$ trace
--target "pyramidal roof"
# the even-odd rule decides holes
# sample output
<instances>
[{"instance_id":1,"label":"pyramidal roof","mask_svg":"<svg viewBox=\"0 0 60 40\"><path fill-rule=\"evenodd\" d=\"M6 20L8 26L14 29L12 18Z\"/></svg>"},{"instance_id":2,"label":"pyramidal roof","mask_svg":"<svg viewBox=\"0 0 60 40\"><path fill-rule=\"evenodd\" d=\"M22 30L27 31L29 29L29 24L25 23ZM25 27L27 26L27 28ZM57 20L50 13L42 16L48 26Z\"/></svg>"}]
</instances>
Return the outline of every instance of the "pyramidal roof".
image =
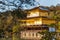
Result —
<instances>
[{"instance_id":1,"label":"pyramidal roof","mask_svg":"<svg viewBox=\"0 0 60 40\"><path fill-rule=\"evenodd\" d=\"M37 7L35 7L31 9L27 9L27 11L37 9L49 11L49 7L41 6Z\"/></svg>"},{"instance_id":2,"label":"pyramidal roof","mask_svg":"<svg viewBox=\"0 0 60 40\"><path fill-rule=\"evenodd\" d=\"M49 8L48 7L40 6L39 9L43 10L47 10L48 12Z\"/></svg>"}]
</instances>

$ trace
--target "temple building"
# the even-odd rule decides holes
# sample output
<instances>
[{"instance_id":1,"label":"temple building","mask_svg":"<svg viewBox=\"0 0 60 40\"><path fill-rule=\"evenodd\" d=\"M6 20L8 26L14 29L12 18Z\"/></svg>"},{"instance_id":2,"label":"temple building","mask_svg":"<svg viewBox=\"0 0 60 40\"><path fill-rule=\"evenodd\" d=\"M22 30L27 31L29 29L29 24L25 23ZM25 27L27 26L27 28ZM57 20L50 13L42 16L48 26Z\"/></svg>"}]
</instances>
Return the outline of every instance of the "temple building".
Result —
<instances>
[{"instance_id":1,"label":"temple building","mask_svg":"<svg viewBox=\"0 0 60 40\"><path fill-rule=\"evenodd\" d=\"M43 7L44 6L37 7L29 10L25 10L26 14L27 14L26 18L21 20L23 22L21 23L21 27L23 27L25 30L21 31L21 37L22 39L26 39L27 40L28 39L29 40L30 39L30 40L39 40L42 39L42 37L44 37L44 35L40 34L41 32L46 32L46 31L49 31L49 32L55 32L55 27L51 27L51 26L49 26L50 24L55 24L56 23L56 20L51 18L51 16L53 16L53 14L52 14L53 12L52 11L49 13L50 10L49 9L48 7ZM39 33L40 32L40 33Z\"/></svg>"}]
</instances>

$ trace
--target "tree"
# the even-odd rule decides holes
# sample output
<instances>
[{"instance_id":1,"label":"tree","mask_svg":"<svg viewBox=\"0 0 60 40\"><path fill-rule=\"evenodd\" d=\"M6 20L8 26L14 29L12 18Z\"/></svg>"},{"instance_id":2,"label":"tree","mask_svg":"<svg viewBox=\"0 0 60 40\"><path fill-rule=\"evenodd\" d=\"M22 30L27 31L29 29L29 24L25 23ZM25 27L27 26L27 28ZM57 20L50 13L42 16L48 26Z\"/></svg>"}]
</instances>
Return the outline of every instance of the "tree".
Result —
<instances>
[{"instance_id":1,"label":"tree","mask_svg":"<svg viewBox=\"0 0 60 40\"><path fill-rule=\"evenodd\" d=\"M43 35L42 39L40 40L52 40L54 38L55 40L55 32L52 32L52 33L47 30L48 31L42 32L38 32L38 33Z\"/></svg>"}]
</instances>

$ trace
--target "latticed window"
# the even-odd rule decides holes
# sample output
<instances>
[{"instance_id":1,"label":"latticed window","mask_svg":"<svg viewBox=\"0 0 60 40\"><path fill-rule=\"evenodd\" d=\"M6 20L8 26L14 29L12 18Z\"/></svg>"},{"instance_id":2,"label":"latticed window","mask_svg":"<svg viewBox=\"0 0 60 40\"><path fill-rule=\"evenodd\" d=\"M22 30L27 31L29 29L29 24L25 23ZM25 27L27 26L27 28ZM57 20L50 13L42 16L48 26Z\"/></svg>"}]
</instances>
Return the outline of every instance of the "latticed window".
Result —
<instances>
[{"instance_id":1,"label":"latticed window","mask_svg":"<svg viewBox=\"0 0 60 40\"><path fill-rule=\"evenodd\" d=\"M36 33L36 38L38 35L38 33Z\"/></svg>"},{"instance_id":2,"label":"latticed window","mask_svg":"<svg viewBox=\"0 0 60 40\"><path fill-rule=\"evenodd\" d=\"M32 33L33 38L34 37L34 33Z\"/></svg>"},{"instance_id":3,"label":"latticed window","mask_svg":"<svg viewBox=\"0 0 60 40\"><path fill-rule=\"evenodd\" d=\"M24 33L24 36L26 36L26 33Z\"/></svg>"}]
</instances>

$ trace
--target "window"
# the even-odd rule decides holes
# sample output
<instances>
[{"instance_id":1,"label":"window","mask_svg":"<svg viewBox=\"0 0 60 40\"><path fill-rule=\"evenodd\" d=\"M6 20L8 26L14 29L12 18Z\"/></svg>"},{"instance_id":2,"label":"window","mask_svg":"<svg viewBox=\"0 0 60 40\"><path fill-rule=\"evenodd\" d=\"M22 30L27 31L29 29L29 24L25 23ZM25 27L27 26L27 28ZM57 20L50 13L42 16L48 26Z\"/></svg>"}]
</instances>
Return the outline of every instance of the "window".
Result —
<instances>
[{"instance_id":1,"label":"window","mask_svg":"<svg viewBox=\"0 0 60 40\"><path fill-rule=\"evenodd\" d=\"M42 24L41 18L40 20L37 20L33 23L36 25L38 25Z\"/></svg>"},{"instance_id":2,"label":"window","mask_svg":"<svg viewBox=\"0 0 60 40\"><path fill-rule=\"evenodd\" d=\"M32 33L33 38L34 37L34 33Z\"/></svg>"},{"instance_id":3,"label":"window","mask_svg":"<svg viewBox=\"0 0 60 40\"><path fill-rule=\"evenodd\" d=\"M35 17L39 16L39 12L32 12L28 15L26 16L28 17Z\"/></svg>"},{"instance_id":4,"label":"window","mask_svg":"<svg viewBox=\"0 0 60 40\"><path fill-rule=\"evenodd\" d=\"M60 37L60 32L59 35Z\"/></svg>"},{"instance_id":5,"label":"window","mask_svg":"<svg viewBox=\"0 0 60 40\"><path fill-rule=\"evenodd\" d=\"M31 33L29 33L29 38L31 35Z\"/></svg>"},{"instance_id":6,"label":"window","mask_svg":"<svg viewBox=\"0 0 60 40\"><path fill-rule=\"evenodd\" d=\"M38 35L38 33L36 33L36 38Z\"/></svg>"},{"instance_id":7,"label":"window","mask_svg":"<svg viewBox=\"0 0 60 40\"><path fill-rule=\"evenodd\" d=\"M26 36L26 33L23 35Z\"/></svg>"}]
</instances>

